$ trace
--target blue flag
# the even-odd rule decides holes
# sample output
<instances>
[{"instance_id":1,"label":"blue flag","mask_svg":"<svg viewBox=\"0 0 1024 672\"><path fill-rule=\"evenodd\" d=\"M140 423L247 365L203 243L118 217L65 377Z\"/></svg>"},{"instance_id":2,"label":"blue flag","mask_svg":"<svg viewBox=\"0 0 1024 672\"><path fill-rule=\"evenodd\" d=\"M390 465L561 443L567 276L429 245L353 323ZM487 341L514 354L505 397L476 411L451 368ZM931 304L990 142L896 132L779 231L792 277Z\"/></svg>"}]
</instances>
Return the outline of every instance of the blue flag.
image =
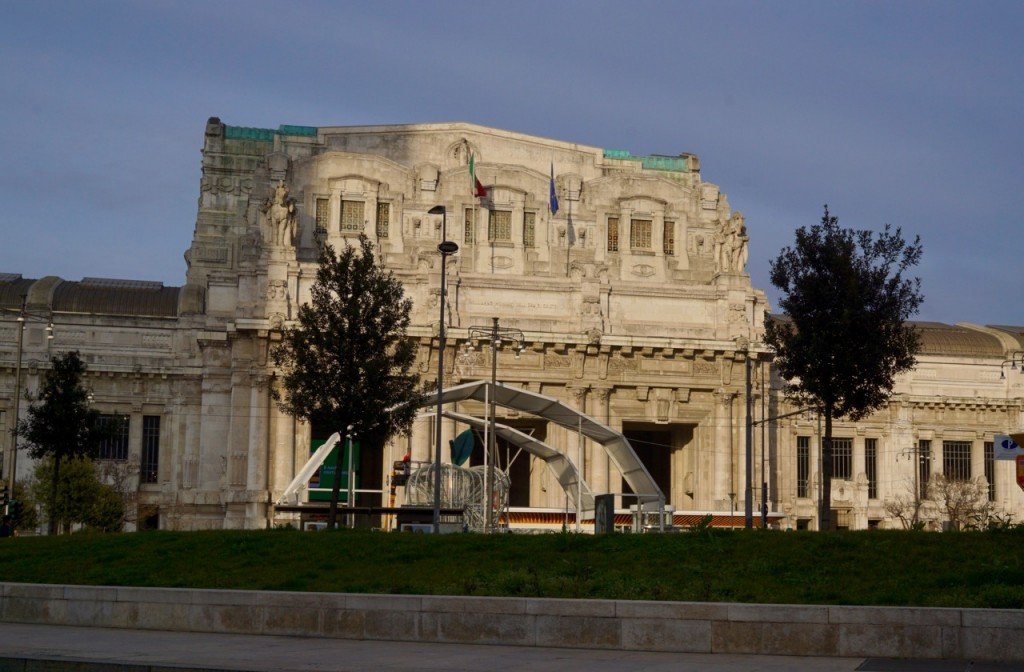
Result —
<instances>
[{"instance_id":1,"label":"blue flag","mask_svg":"<svg viewBox=\"0 0 1024 672\"><path fill-rule=\"evenodd\" d=\"M551 167L550 185L549 194L549 201L550 211L552 215L557 213L559 206L555 188L555 183L553 173L553 161Z\"/></svg>"}]
</instances>

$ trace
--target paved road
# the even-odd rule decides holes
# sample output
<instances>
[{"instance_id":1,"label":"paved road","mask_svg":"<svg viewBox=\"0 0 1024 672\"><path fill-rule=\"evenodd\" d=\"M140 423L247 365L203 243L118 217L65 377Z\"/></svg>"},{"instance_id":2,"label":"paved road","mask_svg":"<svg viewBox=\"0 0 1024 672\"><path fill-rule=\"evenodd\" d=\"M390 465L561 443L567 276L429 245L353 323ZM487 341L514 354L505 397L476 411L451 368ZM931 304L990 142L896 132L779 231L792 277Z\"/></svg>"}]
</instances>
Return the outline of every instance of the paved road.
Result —
<instances>
[{"instance_id":1,"label":"paved road","mask_svg":"<svg viewBox=\"0 0 1024 672\"><path fill-rule=\"evenodd\" d=\"M806 658L704 654L681 654L571 649L363 641L251 635L231 635L16 624L0 624L0 658L21 658L96 662L254 672L343 671L359 672L440 671L480 672L496 670L503 672L607 672L625 670L636 672L736 672L740 671L779 672L794 670L833 672L856 670L863 660L848 658Z\"/></svg>"},{"instance_id":2,"label":"paved road","mask_svg":"<svg viewBox=\"0 0 1024 672\"><path fill-rule=\"evenodd\" d=\"M131 666L132 672L172 672L172 668L187 668L192 672L223 670L251 672L370 672L443 671L466 672L607 672L624 670L638 672L845 672L854 670L951 672L1017 669L1004 666L981 666L951 661L889 661L842 658L653 653L600 650L386 642L252 635L231 635L0 623L0 672L34 669L113 672L120 666ZM52 661L48 665L24 661ZM73 663L98 663L93 667Z\"/></svg>"}]
</instances>

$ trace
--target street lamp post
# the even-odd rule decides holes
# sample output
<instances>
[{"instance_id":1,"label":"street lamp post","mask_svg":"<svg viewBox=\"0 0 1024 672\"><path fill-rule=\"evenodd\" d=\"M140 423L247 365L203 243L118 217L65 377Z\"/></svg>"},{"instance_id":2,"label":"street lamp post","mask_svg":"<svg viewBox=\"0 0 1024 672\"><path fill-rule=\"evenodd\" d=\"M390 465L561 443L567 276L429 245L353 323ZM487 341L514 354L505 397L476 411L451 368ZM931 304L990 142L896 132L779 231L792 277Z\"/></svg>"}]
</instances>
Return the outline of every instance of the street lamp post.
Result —
<instances>
[{"instance_id":1,"label":"street lamp post","mask_svg":"<svg viewBox=\"0 0 1024 672\"><path fill-rule=\"evenodd\" d=\"M486 512L484 524L484 533L491 532L493 525L493 502L495 487L494 471L496 458L496 389L497 359L498 351L504 342L509 342L516 346L516 358L518 359L524 347L525 337L521 330L513 328L499 327L499 317L493 317L491 327L471 326L468 331L470 340L481 337L488 339L491 347L491 392L489 398L489 427L487 453L488 461L485 479L485 495L484 508Z\"/></svg>"},{"instance_id":2,"label":"street lamp post","mask_svg":"<svg viewBox=\"0 0 1024 672\"><path fill-rule=\"evenodd\" d=\"M446 240L446 208L442 205L437 205L430 209L427 213L442 216L441 243L437 246L441 256L441 272L439 304L440 310L438 352L437 394L435 424L434 489L433 532L436 534L440 532L442 431L441 426L443 399L444 358L445 342L445 319L447 256L455 254L458 250L458 245L452 241Z\"/></svg>"},{"instance_id":3,"label":"street lamp post","mask_svg":"<svg viewBox=\"0 0 1024 672\"><path fill-rule=\"evenodd\" d=\"M9 452L7 481L8 495L9 500L14 498L14 490L16 479L18 428L18 423L20 411L20 396L22 373L22 362L24 334L29 318L35 318L41 321L45 319L47 323L47 340L53 340L53 327L52 314L45 317L30 313L27 309L27 294L23 294L21 307L16 318L17 328L17 339L15 359L15 382L13 394L13 425L11 442Z\"/></svg>"}]
</instances>

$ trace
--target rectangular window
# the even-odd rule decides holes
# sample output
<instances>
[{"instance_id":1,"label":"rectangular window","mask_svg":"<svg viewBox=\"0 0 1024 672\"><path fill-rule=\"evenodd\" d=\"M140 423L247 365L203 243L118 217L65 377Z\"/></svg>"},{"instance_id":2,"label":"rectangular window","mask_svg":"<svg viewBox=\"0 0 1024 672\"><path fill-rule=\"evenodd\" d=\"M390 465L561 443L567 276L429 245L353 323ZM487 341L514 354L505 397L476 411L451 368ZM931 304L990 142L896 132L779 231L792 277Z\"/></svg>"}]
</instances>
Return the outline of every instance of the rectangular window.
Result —
<instances>
[{"instance_id":1,"label":"rectangular window","mask_svg":"<svg viewBox=\"0 0 1024 672\"><path fill-rule=\"evenodd\" d=\"M314 234L315 239L319 242L326 241L330 222L330 200L326 198L318 198L316 201L316 226Z\"/></svg>"},{"instance_id":2,"label":"rectangular window","mask_svg":"<svg viewBox=\"0 0 1024 672\"><path fill-rule=\"evenodd\" d=\"M943 441L943 474L948 480L966 481L971 479L971 453L972 443L967 441Z\"/></svg>"},{"instance_id":3,"label":"rectangular window","mask_svg":"<svg viewBox=\"0 0 1024 672\"><path fill-rule=\"evenodd\" d=\"M362 232L364 227L364 201L342 201L341 228L342 232Z\"/></svg>"},{"instance_id":4,"label":"rectangular window","mask_svg":"<svg viewBox=\"0 0 1024 672\"><path fill-rule=\"evenodd\" d=\"M387 238L389 234L390 212L390 203L377 203L376 224L376 234L378 238Z\"/></svg>"},{"instance_id":5,"label":"rectangular window","mask_svg":"<svg viewBox=\"0 0 1024 672\"><path fill-rule=\"evenodd\" d=\"M475 221L473 208L465 208L464 215L464 243L473 243L475 238L474 235Z\"/></svg>"},{"instance_id":6,"label":"rectangular window","mask_svg":"<svg viewBox=\"0 0 1024 672\"><path fill-rule=\"evenodd\" d=\"M499 210L491 210L489 213L489 222L488 233L489 241L511 242L511 211Z\"/></svg>"},{"instance_id":7,"label":"rectangular window","mask_svg":"<svg viewBox=\"0 0 1024 672\"><path fill-rule=\"evenodd\" d=\"M832 438L833 460L833 478L848 480L852 480L852 439L848 438Z\"/></svg>"},{"instance_id":8,"label":"rectangular window","mask_svg":"<svg viewBox=\"0 0 1024 672\"><path fill-rule=\"evenodd\" d=\"M143 427L142 446L140 466L140 483L158 483L160 428L161 416L143 416Z\"/></svg>"},{"instance_id":9,"label":"rectangular window","mask_svg":"<svg viewBox=\"0 0 1024 672\"><path fill-rule=\"evenodd\" d=\"M922 499L928 499L928 487L931 470L931 441L921 439L918 444L919 474L919 485L920 491L918 496Z\"/></svg>"},{"instance_id":10,"label":"rectangular window","mask_svg":"<svg viewBox=\"0 0 1024 672\"><path fill-rule=\"evenodd\" d=\"M810 465L810 437L804 436L797 436L797 497L805 498L808 497L808 492Z\"/></svg>"},{"instance_id":11,"label":"rectangular window","mask_svg":"<svg viewBox=\"0 0 1024 672\"><path fill-rule=\"evenodd\" d=\"M128 456L129 434L129 415L102 414L98 419L98 426L104 429L113 427L113 433L110 437L105 439L99 444L97 452L97 459L106 460L126 460Z\"/></svg>"},{"instance_id":12,"label":"rectangular window","mask_svg":"<svg viewBox=\"0 0 1024 672\"><path fill-rule=\"evenodd\" d=\"M984 442L984 469L985 477L988 483L988 501L996 501L996 495L995 477L994 466L994 442Z\"/></svg>"},{"instance_id":13,"label":"rectangular window","mask_svg":"<svg viewBox=\"0 0 1024 672\"><path fill-rule=\"evenodd\" d=\"M607 221L607 251L612 252L619 252L619 217L609 217Z\"/></svg>"},{"instance_id":14,"label":"rectangular window","mask_svg":"<svg viewBox=\"0 0 1024 672\"><path fill-rule=\"evenodd\" d=\"M652 244L652 220L636 219L631 219L630 244L632 249L650 249Z\"/></svg>"},{"instance_id":15,"label":"rectangular window","mask_svg":"<svg viewBox=\"0 0 1024 672\"><path fill-rule=\"evenodd\" d=\"M877 454L877 439L873 438L865 438L865 471L868 481L868 499L878 499L878 493Z\"/></svg>"},{"instance_id":16,"label":"rectangular window","mask_svg":"<svg viewBox=\"0 0 1024 672\"><path fill-rule=\"evenodd\" d=\"M664 224L663 249L664 254L669 255L674 255L675 247L675 223L671 221L665 221Z\"/></svg>"},{"instance_id":17,"label":"rectangular window","mask_svg":"<svg viewBox=\"0 0 1024 672\"><path fill-rule=\"evenodd\" d=\"M531 212L524 212L524 216L523 239L525 247L535 247L535 213Z\"/></svg>"}]
</instances>

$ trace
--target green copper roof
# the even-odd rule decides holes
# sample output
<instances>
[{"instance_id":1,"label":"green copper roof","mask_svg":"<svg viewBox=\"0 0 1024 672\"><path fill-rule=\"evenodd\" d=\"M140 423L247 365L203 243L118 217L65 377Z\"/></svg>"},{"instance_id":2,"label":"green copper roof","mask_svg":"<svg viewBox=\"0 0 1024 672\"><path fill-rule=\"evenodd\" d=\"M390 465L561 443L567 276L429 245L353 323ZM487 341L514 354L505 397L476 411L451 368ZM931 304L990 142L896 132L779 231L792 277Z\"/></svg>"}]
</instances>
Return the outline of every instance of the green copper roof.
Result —
<instances>
[{"instance_id":1,"label":"green copper roof","mask_svg":"<svg viewBox=\"0 0 1024 672\"><path fill-rule=\"evenodd\" d=\"M643 168L647 169L678 172L689 172L688 157L674 157L657 155L639 156L632 156L629 151L624 150L604 149L603 154L605 158L620 160L625 160L640 161Z\"/></svg>"},{"instance_id":2,"label":"green copper roof","mask_svg":"<svg viewBox=\"0 0 1024 672\"><path fill-rule=\"evenodd\" d=\"M309 137L315 137L318 131L317 127L290 125L280 125L277 131L279 134L287 135Z\"/></svg>"},{"instance_id":3,"label":"green copper roof","mask_svg":"<svg viewBox=\"0 0 1024 672\"><path fill-rule=\"evenodd\" d=\"M225 139L250 140L272 142L275 135L281 135L307 137L315 137L318 131L317 127L290 125L280 125L277 130L249 127L229 126L225 125Z\"/></svg>"}]
</instances>

